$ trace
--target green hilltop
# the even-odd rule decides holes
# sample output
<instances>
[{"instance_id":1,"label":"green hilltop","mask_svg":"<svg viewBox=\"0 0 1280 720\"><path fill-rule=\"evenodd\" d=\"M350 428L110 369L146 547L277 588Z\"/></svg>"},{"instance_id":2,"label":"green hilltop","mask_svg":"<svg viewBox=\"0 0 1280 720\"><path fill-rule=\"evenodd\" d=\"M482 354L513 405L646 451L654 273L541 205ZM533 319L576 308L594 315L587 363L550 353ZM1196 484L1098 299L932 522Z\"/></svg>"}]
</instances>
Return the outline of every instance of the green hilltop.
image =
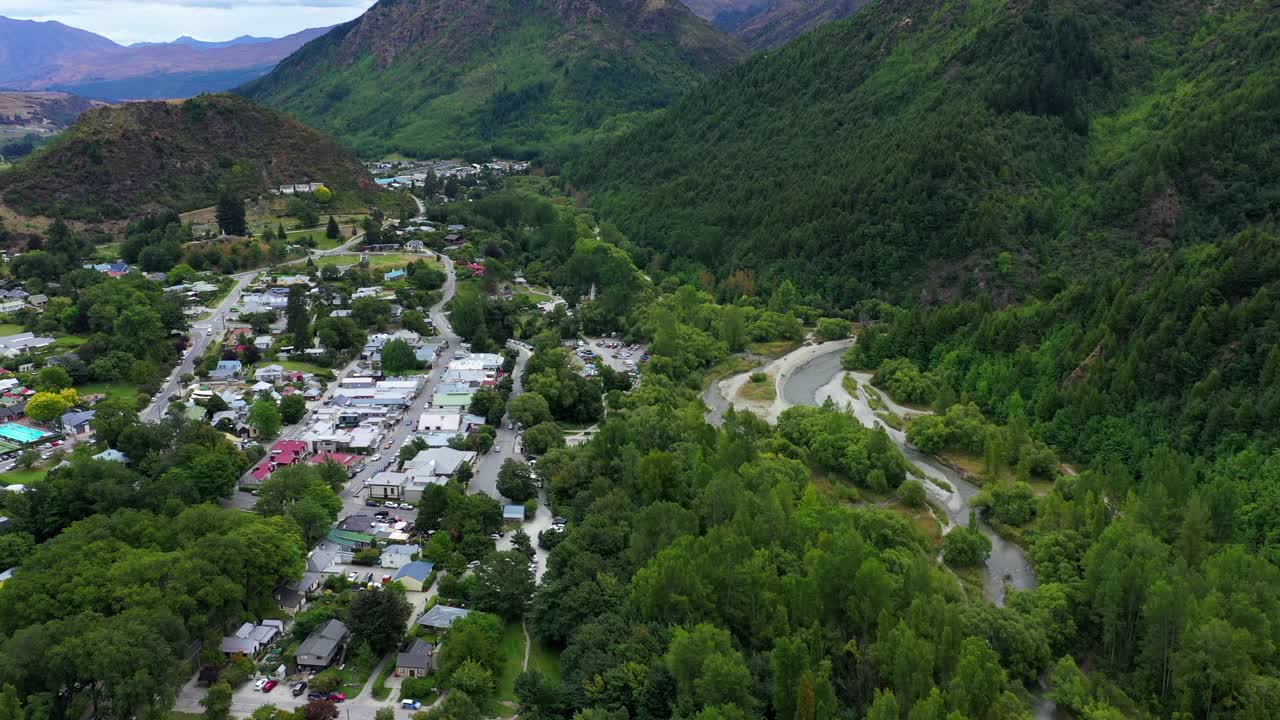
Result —
<instances>
[{"instance_id":1,"label":"green hilltop","mask_svg":"<svg viewBox=\"0 0 1280 720\"><path fill-rule=\"evenodd\" d=\"M698 18L675 0L459 0L382 0L362 16L303 47L266 76L241 88L240 92L263 103L289 111L316 126L338 135L366 156L397 152L416 156L465 154L517 156L565 150L603 134L615 133L680 96L707 75L725 68L743 56L741 45Z\"/></svg>"},{"instance_id":2,"label":"green hilltop","mask_svg":"<svg viewBox=\"0 0 1280 720\"><path fill-rule=\"evenodd\" d=\"M223 187L242 193L259 193L286 183L323 182L334 190L371 192L375 186L361 163L339 143L285 114L256 105L238 95L202 95L182 102L138 102L90 110L46 148L19 165L0 173L0 203L25 215L44 215L91 221L124 219L163 209L189 210L212 205Z\"/></svg>"}]
</instances>

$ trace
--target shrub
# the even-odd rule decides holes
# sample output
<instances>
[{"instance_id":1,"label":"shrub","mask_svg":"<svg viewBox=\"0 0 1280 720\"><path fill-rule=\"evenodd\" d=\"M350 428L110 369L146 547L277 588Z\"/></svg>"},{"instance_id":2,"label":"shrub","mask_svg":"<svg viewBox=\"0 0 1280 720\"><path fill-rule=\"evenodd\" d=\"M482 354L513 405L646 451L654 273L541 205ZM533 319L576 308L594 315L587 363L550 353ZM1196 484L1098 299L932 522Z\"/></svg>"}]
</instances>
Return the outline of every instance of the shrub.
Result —
<instances>
[{"instance_id":1,"label":"shrub","mask_svg":"<svg viewBox=\"0 0 1280 720\"><path fill-rule=\"evenodd\" d=\"M956 567L975 567L984 564L989 557L992 547L991 541L978 528L972 527L957 527L947 534L944 539L943 556L947 564ZM971 525L975 523L975 519L971 519Z\"/></svg>"},{"instance_id":2,"label":"shrub","mask_svg":"<svg viewBox=\"0 0 1280 720\"><path fill-rule=\"evenodd\" d=\"M927 499L927 495L922 482L917 479L908 479L901 484L898 489L898 494L901 501L905 506L913 508L919 508L925 506Z\"/></svg>"}]
</instances>

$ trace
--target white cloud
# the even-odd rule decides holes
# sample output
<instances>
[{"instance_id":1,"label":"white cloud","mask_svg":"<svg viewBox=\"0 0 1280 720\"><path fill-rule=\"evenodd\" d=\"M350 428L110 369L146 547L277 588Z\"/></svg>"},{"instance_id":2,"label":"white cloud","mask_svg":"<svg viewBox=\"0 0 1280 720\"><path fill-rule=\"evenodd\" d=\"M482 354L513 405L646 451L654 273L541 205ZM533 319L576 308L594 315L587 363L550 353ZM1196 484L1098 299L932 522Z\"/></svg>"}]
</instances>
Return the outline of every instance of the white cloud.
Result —
<instances>
[{"instance_id":1,"label":"white cloud","mask_svg":"<svg viewBox=\"0 0 1280 720\"><path fill-rule=\"evenodd\" d=\"M71 26L97 33L123 44L142 41L157 42L168 41L184 35L212 41L229 39L243 34L280 37L309 28L338 24L357 17L373 4L374 0L172 0L165 2L132 0L0 0L0 14L12 18L44 21L55 20Z\"/></svg>"}]
</instances>

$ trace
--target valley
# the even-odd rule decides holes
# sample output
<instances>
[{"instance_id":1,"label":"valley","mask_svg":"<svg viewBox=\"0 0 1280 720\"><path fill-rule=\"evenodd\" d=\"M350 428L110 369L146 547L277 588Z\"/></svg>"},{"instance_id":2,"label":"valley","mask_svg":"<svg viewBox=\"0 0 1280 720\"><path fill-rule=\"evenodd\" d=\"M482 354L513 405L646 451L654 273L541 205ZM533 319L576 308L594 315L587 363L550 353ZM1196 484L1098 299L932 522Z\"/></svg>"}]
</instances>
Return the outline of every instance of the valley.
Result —
<instances>
[{"instance_id":1,"label":"valley","mask_svg":"<svg viewBox=\"0 0 1280 720\"><path fill-rule=\"evenodd\" d=\"M129 47L59 23L1 20L0 121L0 304L0 720L1257 720L1280 716L1280 159L1274 104L1280 88L1280 18L1266 2L1193 3L894 0L378 0L349 22L274 39L250 27L215 41L186 26ZM165 9L187 17L248 11L232 4ZM276 21L299 9L253 8Z\"/></svg>"}]
</instances>

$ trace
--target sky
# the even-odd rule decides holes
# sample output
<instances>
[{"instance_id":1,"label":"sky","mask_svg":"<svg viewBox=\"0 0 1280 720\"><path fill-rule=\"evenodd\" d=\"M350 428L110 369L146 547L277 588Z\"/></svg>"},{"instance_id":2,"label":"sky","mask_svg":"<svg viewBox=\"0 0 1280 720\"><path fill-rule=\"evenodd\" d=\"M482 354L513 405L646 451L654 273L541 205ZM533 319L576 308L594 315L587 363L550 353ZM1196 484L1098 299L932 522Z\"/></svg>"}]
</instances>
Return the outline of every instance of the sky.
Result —
<instances>
[{"instance_id":1,"label":"sky","mask_svg":"<svg viewBox=\"0 0 1280 720\"><path fill-rule=\"evenodd\" d=\"M0 0L0 15L12 18L44 21L53 20L105 36L125 46L135 42L167 42L186 34L205 41L220 41L243 35L280 37L308 28L328 26L354 19L373 4L375 0L172 0L165 2L138 0Z\"/></svg>"}]
</instances>

